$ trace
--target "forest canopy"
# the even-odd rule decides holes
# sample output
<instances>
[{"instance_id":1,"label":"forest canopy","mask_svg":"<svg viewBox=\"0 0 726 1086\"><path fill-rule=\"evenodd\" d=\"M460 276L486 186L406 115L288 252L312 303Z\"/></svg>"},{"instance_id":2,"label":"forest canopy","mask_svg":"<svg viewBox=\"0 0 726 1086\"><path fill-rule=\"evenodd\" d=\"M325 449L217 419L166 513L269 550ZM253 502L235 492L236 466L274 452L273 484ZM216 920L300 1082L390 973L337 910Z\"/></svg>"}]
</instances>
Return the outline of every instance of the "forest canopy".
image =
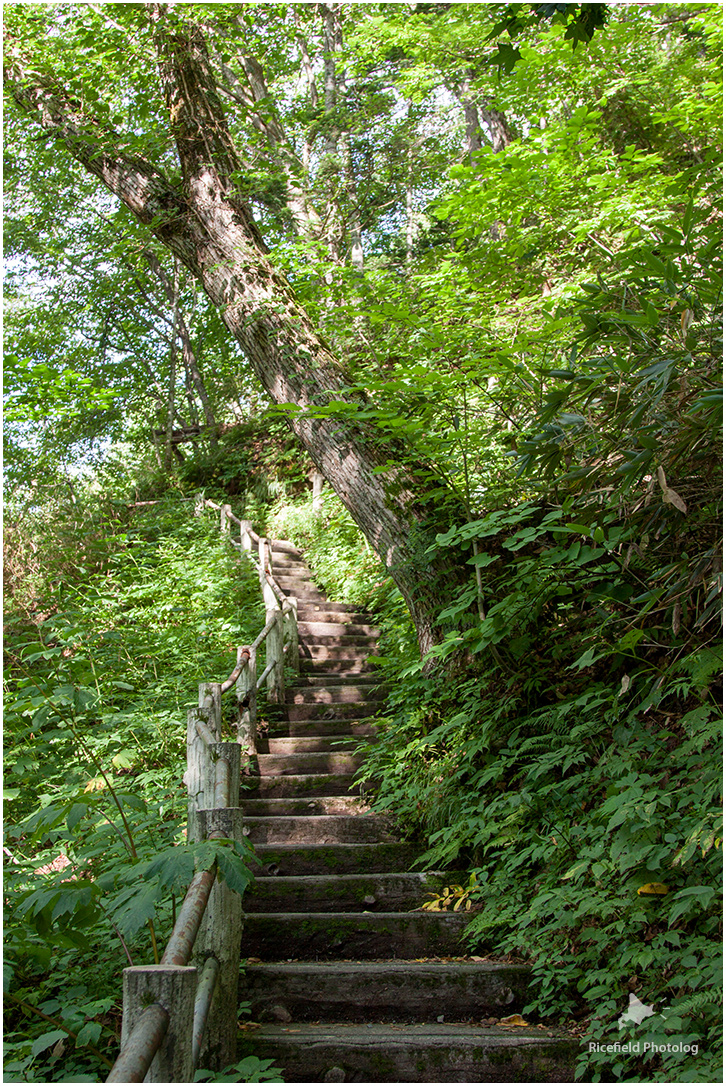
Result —
<instances>
[{"instance_id":1,"label":"forest canopy","mask_svg":"<svg viewBox=\"0 0 726 1086\"><path fill-rule=\"evenodd\" d=\"M721 603L721 265L722 11L718 4L231 3L195 4L5 4L5 496L9 658L13 855L26 851L13 953L20 1000L40 985L51 1002L61 982L39 949L54 927L27 905L28 876L50 856L36 737L50 730L47 757L68 757L65 696L84 728L100 715L121 733L141 707L127 697L107 644L95 701L79 702L73 689L92 687L92 618L81 598L114 609L103 585L134 600L129 554L138 546L141 579L168 578L150 557L159 532L137 523L143 501L187 499L200 489L258 524L305 544L317 575L381 614L380 664L392 689L385 734L365 772L380 783L379 803L428 840L428 862L467 865L486 904L471 927L471 942L495 937L536 963L538 1012L589 1021L590 1037L606 1037L631 977L642 999L673 1007L673 1035L698 1038L700 1061L651 1065L664 1081L711 1081L714 1052L715 892L721 832L717 814ZM323 519L310 516L308 492L314 471L328 480ZM152 733L130 772L147 804ZM32 1031L16 1042L21 1074L35 1075ZM637 891L655 881L671 887L660 914ZM73 850L74 818L50 834ZM28 659L48 670L29 688ZM617 1076L644 1073L631 1062Z\"/></svg>"}]
</instances>

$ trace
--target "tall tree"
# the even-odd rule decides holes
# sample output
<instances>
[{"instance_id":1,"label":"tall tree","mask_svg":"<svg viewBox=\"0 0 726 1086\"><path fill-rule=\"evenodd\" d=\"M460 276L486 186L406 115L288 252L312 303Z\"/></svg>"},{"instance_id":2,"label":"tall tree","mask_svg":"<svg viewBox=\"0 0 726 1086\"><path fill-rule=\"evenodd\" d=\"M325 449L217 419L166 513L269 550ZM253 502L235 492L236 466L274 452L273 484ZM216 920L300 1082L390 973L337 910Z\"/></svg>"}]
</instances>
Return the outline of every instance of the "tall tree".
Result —
<instances>
[{"instance_id":1,"label":"tall tree","mask_svg":"<svg viewBox=\"0 0 726 1086\"><path fill-rule=\"evenodd\" d=\"M102 181L202 284L274 402L298 407L290 425L381 557L405 597L417 627L422 652L427 652L442 634L438 616L450 590L462 577L457 563L442 555L432 559L426 552L436 532L448 523L455 495L445 502L427 492L425 480L432 472L426 465L411 463L402 448L391 441L381 443L379 430L359 419L347 420L347 406L355 408L358 398L350 393L345 373L295 297L293 290L269 261L264 242L247 203L238 195L236 179L243 171L221 103L201 28L164 4L148 4L147 10L158 55L159 80L181 169L181 183L175 186L160 168L141 155L127 153L115 131L51 78L30 71L19 47L8 46L5 82L18 105L92 174ZM341 410L321 414L337 402Z\"/></svg>"}]
</instances>

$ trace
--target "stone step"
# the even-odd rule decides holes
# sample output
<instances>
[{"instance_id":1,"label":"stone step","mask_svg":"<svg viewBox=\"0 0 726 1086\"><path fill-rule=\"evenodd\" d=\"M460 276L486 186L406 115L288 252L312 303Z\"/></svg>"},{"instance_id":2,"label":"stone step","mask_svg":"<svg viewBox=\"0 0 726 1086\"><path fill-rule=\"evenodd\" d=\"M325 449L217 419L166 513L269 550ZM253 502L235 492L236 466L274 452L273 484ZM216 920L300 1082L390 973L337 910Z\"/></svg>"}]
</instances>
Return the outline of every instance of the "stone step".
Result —
<instances>
[{"instance_id":1,"label":"stone step","mask_svg":"<svg viewBox=\"0 0 726 1086\"><path fill-rule=\"evenodd\" d=\"M274 578L283 590L299 598L310 597L317 597L320 601L327 602L326 596L314 583L309 571L293 567L286 569L280 566L275 569L273 565Z\"/></svg>"},{"instance_id":2,"label":"stone step","mask_svg":"<svg viewBox=\"0 0 726 1086\"><path fill-rule=\"evenodd\" d=\"M462 1024L423 1024L404 1026L393 1024L302 1024L298 1025L266 1025L243 1035L238 1056L253 1054L262 1059L271 1059L282 1068L285 1081L299 1083L333 1081L383 1083L424 1082L431 1083L514 1082L525 1083L572 1082L580 1046L576 1039L539 1030L512 1030Z\"/></svg>"},{"instance_id":3,"label":"stone step","mask_svg":"<svg viewBox=\"0 0 726 1086\"><path fill-rule=\"evenodd\" d=\"M345 625L357 624L370 625L371 616L363 612L351 610L346 612L342 612L331 609L324 605L301 603L298 607L298 624L308 624L312 622L341 623Z\"/></svg>"},{"instance_id":4,"label":"stone step","mask_svg":"<svg viewBox=\"0 0 726 1086\"><path fill-rule=\"evenodd\" d=\"M348 795L335 795L312 797L306 795L297 797L241 799L240 804L245 816L256 817L262 816L317 815L362 814L370 812L370 804L363 797Z\"/></svg>"},{"instance_id":5,"label":"stone step","mask_svg":"<svg viewBox=\"0 0 726 1086\"><path fill-rule=\"evenodd\" d=\"M367 618L371 617L366 613L351 605L336 602L325 599L324 603L319 605L307 602L303 605L308 611L315 613L320 609L328 612L345 616L353 614L365 614Z\"/></svg>"},{"instance_id":6,"label":"stone step","mask_svg":"<svg viewBox=\"0 0 726 1086\"><path fill-rule=\"evenodd\" d=\"M288 694L298 690L340 687L348 687L360 689L368 692L372 689L382 685L381 678L376 675L367 675L351 678L336 672L331 673L322 670L300 675L288 689Z\"/></svg>"},{"instance_id":7,"label":"stone step","mask_svg":"<svg viewBox=\"0 0 726 1086\"><path fill-rule=\"evenodd\" d=\"M288 705L312 704L363 703L383 700L385 696L385 690L375 681L364 681L337 683L333 685L322 685L314 684L288 687L286 694L286 701Z\"/></svg>"},{"instance_id":8,"label":"stone step","mask_svg":"<svg viewBox=\"0 0 726 1086\"><path fill-rule=\"evenodd\" d=\"M370 844L351 844L319 846L256 845L255 850L258 869L262 869L263 873L284 876L311 875L366 874L405 871L415 862L420 854L421 848L405 842Z\"/></svg>"},{"instance_id":9,"label":"stone step","mask_svg":"<svg viewBox=\"0 0 726 1086\"><path fill-rule=\"evenodd\" d=\"M385 958L408 959L462 954L461 935L471 917L458 913L417 911L404 913L392 912L334 912L246 913L242 941L242 957L255 956L267 961L279 959L284 953L286 959L324 960L339 959L376 959Z\"/></svg>"},{"instance_id":10,"label":"stone step","mask_svg":"<svg viewBox=\"0 0 726 1086\"><path fill-rule=\"evenodd\" d=\"M244 819L244 834L252 844L297 844L308 845L317 844L326 845L333 844L372 843L396 840L387 830L390 820L384 816L375 814L347 815L334 815L252 816Z\"/></svg>"},{"instance_id":11,"label":"stone step","mask_svg":"<svg viewBox=\"0 0 726 1086\"><path fill-rule=\"evenodd\" d=\"M370 639L362 639L358 637L348 640L343 637L327 637L323 641L319 640L303 646L306 656L301 657L301 665L313 664L331 666L341 660L353 660L355 664L365 664L371 655L368 648L369 642L374 647L375 643Z\"/></svg>"},{"instance_id":12,"label":"stone step","mask_svg":"<svg viewBox=\"0 0 726 1086\"><path fill-rule=\"evenodd\" d=\"M336 911L392 911L418 909L427 899L427 895L438 891L450 876L439 872L415 873L400 873L387 872L375 874L360 874L317 876L276 877L270 876L257 878L252 888L245 893L244 909L254 912L283 912L308 910L316 912ZM329 968L325 976L331 975ZM338 999L344 998L339 992Z\"/></svg>"},{"instance_id":13,"label":"stone step","mask_svg":"<svg viewBox=\"0 0 726 1086\"><path fill-rule=\"evenodd\" d=\"M360 786L355 783L353 773L336 773L321 772L281 775L253 776L243 777L241 799L254 798L284 798L304 796L308 797L351 794L360 796Z\"/></svg>"},{"instance_id":14,"label":"stone step","mask_svg":"<svg viewBox=\"0 0 726 1086\"><path fill-rule=\"evenodd\" d=\"M441 1013L450 1022L487 1017L503 1017L522 1010L527 1001L527 990L532 970L526 965L486 962L457 961L403 962L296 962L247 963L240 989L241 998L250 999L253 1020L272 1021L278 1008L283 1007L294 1021L435 1021Z\"/></svg>"},{"instance_id":15,"label":"stone step","mask_svg":"<svg viewBox=\"0 0 726 1086\"><path fill-rule=\"evenodd\" d=\"M375 654L377 650L377 639L371 636L349 633L347 634L323 634L301 638L301 651L306 658L330 659L351 655L355 658L366 658ZM324 650L334 650L328 653Z\"/></svg>"},{"instance_id":16,"label":"stone step","mask_svg":"<svg viewBox=\"0 0 726 1086\"><path fill-rule=\"evenodd\" d=\"M273 754L285 754L332 751L334 753L355 749L360 740L353 736L340 734L326 736L312 735L289 737L271 737L266 740L262 739L258 740L257 747L258 751Z\"/></svg>"},{"instance_id":17,"label":"stone step","mask_svg":"<svg viewBox=\"0 0 726 1086\"><path fill-rule=\"evenodd\" d=\"M261 777L315 775L328 774L337 775L351 775L362 765L362 756L350 753L316 752L293 754L259 754L258 758Z\"/></svg>"},{"instance_id":18,"label":"stone step","mask_svg":"<svg viewBox=\"0 0 726 1086\"><path fill-rule=\"evenodd\" d=\"M298 621L298 628L301 639L316 639L320 636L332 636L336 637L357 635L376 639L380 632L380 628L366 623L352 623L329 621Z\"/></svg>"},{"instance_id":19,"label":"stone step","mask_svg":"<svg viewBox=\"0 0 726 1086\"><path fill-rule=\"evenodd\" d=\"M329 674L335 673L343 677L356 677L362 674L370 674L373 670L373 665L368 662L367 654L362 654L358 657L349 656L333 659L326 657L322 657L318 660L301 657L300 663L301 675L316 674L319 670Z\"/></svg>"},{"instance_id":20,"label":"stone step","mask_svg":"<svg viewBox=\"0 0 726 1086\"><path fill-rule=\"evenodd\" d=\"M273 539L268 542L270 542L271 552L274 560L278 554L291 555L301 557L301 551L293 543L287 540Z\"/></svg>"},{"instance_id":21,"label":"stone step","mask_svg":"<svg viewBox=\"0 0 726 1086\"><path fill-rule=\"evenodd\" d=\"M295 598L299 604L314 604L323 605L327 602L324 596L313 587L306 582L298 580L294 581L290 578L283 578L278 575L276 577L278 585L285 596Z\"/></svg>"},{"instance_id":22,"label":"stone step","mask_svg":"<svg viewBox=\"0 0 726 1086\"><path fill-rule=\"evenodd\" d=\"M308 580L313 584L314 580L312 572L302 558L292 554L273 556L272 567L273 575L276 579L281 576L290 576L297 577Z\"/></svg>"},{"instance_id":23,"label":"stone step","mask_svg":"<svg viewBox=\"0 0 726 1086\"><path fill-rule=\"evenodd\" d=\"M350 720L360 721L371 717L376 710L382 707L383 703L380 699L366 702L320 701L313 702L307 701L296 704L287 704L287 721Z\"/></svg>"},{"instance_id":24,"label":"stone step","mask_svg":"<svg viewBox=\"0 0 726 1086\"><path fill-rule=\"evenodd\" d=\"M306 720L270 723L270 734L281 738L299 736L303 737L316 736L332 736L345 735L363 737L376 736L375 720L371 719L356 720L348 719L326 719L322 720Z\"/></svg>"}]
</instances>

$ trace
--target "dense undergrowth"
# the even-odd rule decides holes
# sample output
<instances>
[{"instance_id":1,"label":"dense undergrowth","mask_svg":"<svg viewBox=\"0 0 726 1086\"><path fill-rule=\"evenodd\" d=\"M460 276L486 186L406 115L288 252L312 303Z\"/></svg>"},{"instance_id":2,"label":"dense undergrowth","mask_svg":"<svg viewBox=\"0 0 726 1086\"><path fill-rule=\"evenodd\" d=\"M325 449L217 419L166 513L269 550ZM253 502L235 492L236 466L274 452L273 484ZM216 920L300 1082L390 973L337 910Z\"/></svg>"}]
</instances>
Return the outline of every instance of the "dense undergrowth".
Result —
<instances>
[{"instance_id":1,"label":"dense undergrowth","mask_svg":"<svg viewBox=\"0 0 726 1086\"><path fill-rule=\"evenodd\" d=\"M122 968L153 961L163 949L196 862L209 863L209 847L184 844L186 705L196 704L197 683L225 677L233 667L236 644L254 637L265 620L256 575L229 547L221 547L213 518L194 518L191 505L172 497L148 507L60 501L10 517L13 557L6 620L5 753L5 905L6 1081L97 1081L117 1053ZM250 877L244 852L216 849L220 872L242 891ZM265 1074L253 1060L246 1073Z\"/></svg>"},{"instance_id":2,"label":"dense undergrowth","mask_svg":"<svg viewBox=\"0 0 726 1086\"><path fill-rule=\"evenodd\" d=\"M362 779L379 782L378 809L395 811L402 824L429 841L422 865L467 864L472 878L461 896L477 907L467 935L472 949L521 955L534 964L530 1014L577 1024L584 1040L578 1075L587 1081L720 1081L721 1037L721 504L720 273L709 219L695 221L691 204L680 228L665 231L657 255L641 247L620 254L611 278L589 284L574 308L583 329L548 376L556 380L518 441L517 468L489 508L437 537L437 546L455 552L473 576L440 615L450 631L425 664L418 659L415 635L399 595L366 558L353 524L330 497L317 520L307 504L281 510L274 522L301 545L321 582L339 597L376 609L383 628L379 663L392 690L380 740L370 747ZM633 996L655 1012L638 1023L619 1021ZM463 679L446 661L469 660Z\"/></svg>"},{"instance_id":3,"label":"dense undergrowth","mask_svg":"<svg viewBox=\"0 0 726 1086\"><path fill-rule=\"evenodd\" d=\"M423 671L417 656L415 633L398 594L373 563L365 569L357 530L335 499L328 497L319 515L305 502L287 505L273 520L301 545L319 580L352 602L374 608L383 627L378 662L392 688L380 739L368 748L362 779L381 784L376 808L395 812L401 826L429 841L421 865L467 867L471 877L461 896L475 907L466 938L477 953L514 954L534 965L528 1015L574 1026L583 1036L579 1076L586 1081L717 1081L720 1066L721 868L721 652L717 640L648 656L638 636L618 631L613 613L606 623L593 605L618 549L578 540L578 530L551 532L564 519L558 509L535 529L531 502L484 519L477 531L502 547L510 563L488 582L486 609L503 614L495 655L475 647L480 672L457 683ZM573 613L550 611L544 626L534 571L547 578L552 601L577 600ZM640 1023L618 1027L632 993L657 1012ZM589 1045L630 1044L630 1054L588 1052ZM485 622L468 627L468 636L486 641ZM534 537L539 542L535 555L521 545Z\"/></svg>"}]
</instances>

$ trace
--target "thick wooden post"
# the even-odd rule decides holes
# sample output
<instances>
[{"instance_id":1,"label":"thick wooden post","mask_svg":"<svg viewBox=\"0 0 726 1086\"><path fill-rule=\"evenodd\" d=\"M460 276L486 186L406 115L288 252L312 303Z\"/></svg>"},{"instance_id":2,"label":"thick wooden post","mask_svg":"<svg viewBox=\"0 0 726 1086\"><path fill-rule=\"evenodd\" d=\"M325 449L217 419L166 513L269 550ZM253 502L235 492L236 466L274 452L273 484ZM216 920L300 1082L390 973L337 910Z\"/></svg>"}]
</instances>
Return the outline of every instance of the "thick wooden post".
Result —
<instances>
[{"instance_id":1,"label":"thick wooden post","mask_svg":"<svg viewBox=\"0 0 726 1086\"><path fill-rule=\"evenodd\" d=\"M257 650L252 646L248 664L237 680L236 689L239 709L238 740L242 751L250 758L256 758L257 687Z\"/></svg>"},{"instance_id":2,"label":"thick wooden post","mask_svg":"<svg viewBox=\"0 0 726 1086\"><path fill-rule=\"evenodd\" d=\"M267 582L266 571L270 568L269 549L269 543L267 539L261 538L259 544L260 582L266 610L268 611L278 607L277 599L271 585Z\"/></svg>"},{"instance_id":3,"label":"thick wooden post","mask_svg":"<svg viewBox=\"0 0 726 1086\"><path fill-rule=\"evenodd\" d=\"M121 1048L130 1035L140 1016L148 1005L158 1003L167 1010L169 1017L168 1029L144 1081L166 1083L181 1083L194 1081L194 1070L192 1059L192 1033L197 974L197 967L151 965L125 968L123 972L123 1010Z\"/></svg>"},{"instance_id":4,"label":"thick wooden post","mask_svg":"<svg viewBox=\"0 0 726 1086\"><path fill-rule=\"evenodd\" d=\"M222 699L221 688L221 684L216 682L199 683L199 707L211 707L214 713L213 720L214 727L210 723L210 730L212 730L217 740L221 740Z\"/></svg>"},{"instance_id":5,"label":"thick wooden post","mask_svg":"<svg viewBox=\"0 0 726 1086\"><path fill-rule=\"evenodd\" d=\"M216 737L214 730L215 720L213 707L191 708L187 715L187 768L183 778L188 791L188 807L187 838L190 842L202 840L198 834L197 815L198 809L212 806L214 801L214 786L213 765L210 758L207 745L199 734L197 727L198 723L205 727Z\"/></svg>"},{"instance_id":6,"label":"thick wooden post","mask_svg":"<svg viewBox=\"0 0 726 1086\"><path fill-rule=\"evenodd\" d=\"M268 695L270 701L280 704L284 703L285 698L284 677L284 662L282 612L277 608L273 608L266 611L266 623L274 618L274 623L267 636L266 642L267 660L268 666L272 661L274 665L267 677Z\"/></svg>"},{"instance_id":7,"label":"thick wooden post","mask_svg":"<svg viewBox=\"0 0 726 1086\"><path fill-rule=\"evenodd\" d=\"M288 666L294 669L297 674L300 670L297 606L297 597L289 596L283 610L284 627L288 636L288 651L286 655L286 662Z\"/></svg>"},{"instance_id":8,"label":"thick wooden post","mask_svg":"<svg viewBox=\"0 0 726 1086\"><path fill-rule=\"evenodd\" d=\"M242 898L218 877L212 890L195 946L195 961L201 966L210 955L214 956L219 964L218 980L201 1046L200 1065L216 1072L233 1062L236 1055L238 988L242 926ZM199 811L200 829L206 839L212 835L239 841L243 841L243 822L241 808L229 808Z\"/></svg>"},{"instance_id":9,"label":"thick wooden post","mask_svg":"<svg viewBox=\"0 0 726 1086\"><path fill-rule=\"evenodd\" d=\"M235 808L239 806L240 781L240 746L235 742L219 742L207 748L209 761L211 766L211 776L215 784L211 803L206 803L204 807L226 807ZM227 772L229 787L225 802L219 802L221 797L216 794L216 782L220 779L216 764L220 761L224 761L228 768Z\"/></svg>"},{"instance_id":10,"label":"thick wooden post","mask_svg":"<svg viewBox=\"0 0 726 1086\"><path fill-rule=\"evenodd\" d=\"M252 522L248 520L242 520L240 523L240 541L242 549L251 552L252 548L252 539L250 533L253 527Z\"/></svg>"},{"instance_id":11,"label":"thick wooden post","mask_svg":"<svg viewBox=\"0 0 726 1086\"><path fill-rule=\"evenodd\" d=\"M220 530L223 535L230 535L231 529L231 521L229 518L232 513L231 505L227 504L223 504L220 510Z\"/></svg>"}]
</instances>

